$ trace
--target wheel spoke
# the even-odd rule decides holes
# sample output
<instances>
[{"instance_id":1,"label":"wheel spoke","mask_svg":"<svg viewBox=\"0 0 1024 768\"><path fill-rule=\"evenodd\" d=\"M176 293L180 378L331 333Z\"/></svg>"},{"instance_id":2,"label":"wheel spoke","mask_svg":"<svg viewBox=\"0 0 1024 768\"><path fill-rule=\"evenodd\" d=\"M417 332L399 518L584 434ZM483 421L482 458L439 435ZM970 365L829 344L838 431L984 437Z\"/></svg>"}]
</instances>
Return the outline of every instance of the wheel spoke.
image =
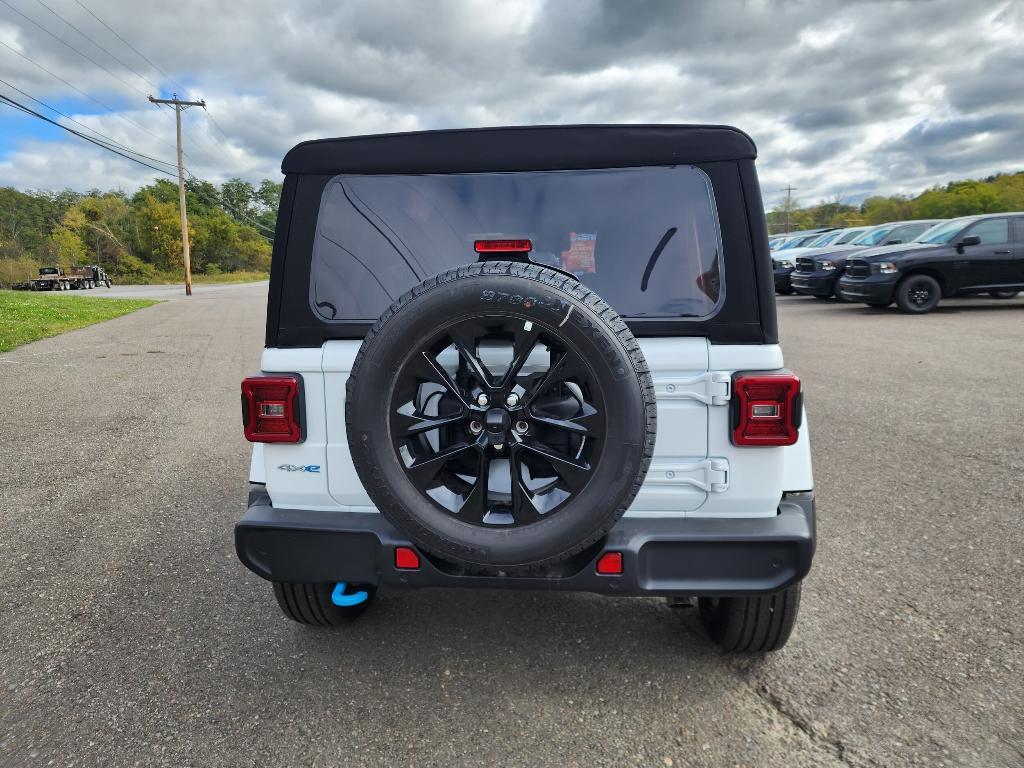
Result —
<instances>
[{"instance_id":1,"label":"wheel spoke","mask_svg":"<svg viewBox=\"0 0 1024 768\"><path fill-rule=\"evenodd\" d=\"M415 376L440 385L446 388L450 394L457 398L464 408L469 408L468 404L463 396L442 366L431 355L424 351L412 361L410 368L411 373Z\"/></svg>"},{"instance_id":2,"label":"wheel spoke","mask_svg":"<svg viewBox=\"0 0 1024 768\"><path fill-rule=\"evenodd\" d=\"M582 404L583 413L566 419L555 418L534 412L530 413L530 419L533 423L567 431L582 436L594 437L600 434L602 421L599 412L587 403Z\"/></svg>"},{"instance_id":3,"label":"wheel spoke","mask_svg":"<svg viewBox=\"0 0 1024 768\"><path fill-rule=\"evenodd\" d=\"M532 438L525 438L520 447L546 459L556 473L573 492L580 491L589 479L591 467L589 463L565 456L546 445Z\"/></svg>"},{"instance_id":4,"label":"wheel spoke","mask_svg":"<svg viewBox=\"0 0 1024 768\"><path fill-rule=\"evenodd\" d=\"M527 392L522 401L524 405L528 405L537 397L547 391L556 383L562 381L578 372L574 356L567 352L563 352L557 359L553 361L538 383Z\"/></svg>"},{"instance_id":5,"label":"wheel spoke","mask_svg":"<svg viewBox=\"0 0 1024 768\"><path fill-rule=\"evenodd\" d=\"M475 443L458 443L428 457L414 460L413 464L406 468L408 472L421 489L430 488L429 484L436 476L449 460L456 456L474 448Z\"/></svg>"},{"instance_id":6,"label":"wheel spoke","mask_svg":"<svg viewBox=\"0 0 1024 768\"><path fill-rule=\"evenodd\" d=\"M404 437L416 435L446 426L462 422L464 418L464 413L444 416L429 416L417 413L409 414L398 412L394 414L394 419L399 435Z\"/></svg>"},{"instance_id":7,"label":"wheel spoke","mask_svg":"<svg viewBox=\"0 0 1024 768\"><path fill-rule=\"evenodd\" d=\"M487 450L479 445L479 467L476 481L472 489L463 502L458 512L459 518L468 522L481 523L489 512L489 484L490 460Z\"/></svg>"},{"instance_id":8,"label":"wheel spoke","mask_svg":"<svg viewBox=\"0 0 1024 768\"><path fill-rule=\"evenodd\" d=\"M539 330L535 327L528 331L521 328L515 331L514 338L512 360L501 383L501 387L507 387L515 381L535 346L539 335Z\"/></svg>"},{"instance_id":9,"label":"wheel spoke","mask_svg":"<svg viewBox=\"0 0 1024 768\"><path fill-rule=\"evenodd\" d=\"M489 390L493 389L491 373L478 357L476 351L477 339L484 334L483 330L461 326L449 332L450 338L472 374L484 388Z\"/></svg>"},{"instance_id":10,"label":"wheel spoke","mask_svg":"<svg viewBox=\"0 0 1024 768\"><path fill-rule=\"evenodd\" d=\"M540 519L540 514L533 502L531 493L525 484L522 474L521 447L515 445L510 451L510 460L512 515L516 524L521 525Z\"/></svg>"}]
</instances>

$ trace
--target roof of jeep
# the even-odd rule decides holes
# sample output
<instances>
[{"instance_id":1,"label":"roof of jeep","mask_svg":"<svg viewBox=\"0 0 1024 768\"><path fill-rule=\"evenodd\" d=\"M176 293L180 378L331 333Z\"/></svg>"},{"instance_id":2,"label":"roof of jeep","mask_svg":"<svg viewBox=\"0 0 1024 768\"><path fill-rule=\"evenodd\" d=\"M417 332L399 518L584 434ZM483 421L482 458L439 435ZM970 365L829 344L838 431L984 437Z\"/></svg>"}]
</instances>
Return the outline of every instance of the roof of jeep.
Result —
<instances>
[{"instance_id":1,"label":"roof of jeep","mask_svg":"<svg viewBox=\"0 0 1024 768\"><path fill-rule=\"evenodd\" d=\"M302 142L288 152L281 165L284 174L389 173L457 173L579 169L684 164L756 158L756 147L748 135L730 126L700 125L569 125L565 126L525 126L426 131L324 139Z\"/></svg>"}]
</instances>

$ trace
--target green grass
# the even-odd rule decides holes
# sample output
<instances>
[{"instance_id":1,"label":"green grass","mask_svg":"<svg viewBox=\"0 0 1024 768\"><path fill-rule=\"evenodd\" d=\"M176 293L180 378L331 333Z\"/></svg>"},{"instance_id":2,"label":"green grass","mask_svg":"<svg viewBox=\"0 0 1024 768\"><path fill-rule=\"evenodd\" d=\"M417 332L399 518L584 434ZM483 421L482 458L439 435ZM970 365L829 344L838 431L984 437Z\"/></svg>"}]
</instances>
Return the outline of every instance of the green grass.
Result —
<instances>
[{"instance_id":1,"label":"green grass","mask_svg":"<svg viewBox=\"0 0 1024 768\"><path fill-rule=\"evenodd\" d=\"M260 281L269 279L269 274L265 272L239 271L214 274L193 274L192 279L194 284L235 283ZM184 284L184 274L176 273L158 273L152 276L144 278L114 277L116 285L149 284Z\"/></svg>"},{"instance_id":2,"label":"green grass","mask_svg":"<svg viewBox=\"0 0 1024 768\"><path fill-rule=\"evenodd\" d=\"M0 290L0 353L33 341L114 318L157 303L153 300L100 298L17 291Z\"/></svg>"}]
</instances>

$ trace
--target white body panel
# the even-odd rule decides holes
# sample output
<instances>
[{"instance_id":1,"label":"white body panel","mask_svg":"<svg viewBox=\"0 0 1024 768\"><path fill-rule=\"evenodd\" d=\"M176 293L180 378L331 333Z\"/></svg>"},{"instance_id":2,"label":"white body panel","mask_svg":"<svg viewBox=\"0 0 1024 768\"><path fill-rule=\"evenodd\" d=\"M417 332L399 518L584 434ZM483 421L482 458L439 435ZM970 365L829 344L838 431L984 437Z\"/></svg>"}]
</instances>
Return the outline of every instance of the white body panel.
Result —
<instances>
[{"instance_id":1,"label":"white body panel","mask_svg":"<svg viewBox=\"0 0 1024 768\"><path fill-rule=\"evenodd\" d=\"M754 517L775 515L783 492L813 490L808 424L805 416L798 443L789 447L736 447L730 442L730 375L740 370L774 370L783 367L782 350L776 345L712 345L702 338L641 338L640 344L652 372L658 404L658 431L653 461L642 488L626 514L630 516ZM249 480L266 484L274 505L284 508L376 512L353 467L346 437L345 414L346 383L361 342L354 339L326 342L321 349L266 349L262 359L262 371L302 374L305 394L306 438L302 444L255 444Z\"/></svg>"}]
</instances>

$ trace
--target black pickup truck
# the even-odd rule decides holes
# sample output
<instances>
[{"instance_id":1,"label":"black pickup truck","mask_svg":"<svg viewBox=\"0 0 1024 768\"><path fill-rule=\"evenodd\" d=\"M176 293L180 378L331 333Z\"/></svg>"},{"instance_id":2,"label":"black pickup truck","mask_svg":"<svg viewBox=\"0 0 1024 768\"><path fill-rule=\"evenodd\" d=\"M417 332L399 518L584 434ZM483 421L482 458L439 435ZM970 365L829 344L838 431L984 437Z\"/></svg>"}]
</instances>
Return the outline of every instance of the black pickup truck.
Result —
<instances>
[{"instance_id":1,"label":"black pickup truck","mask_svg":"<svg viewBox=\"0 0 1024 768\"><path fill-rule=\"evenodd\" d=\"M885 308L895 301L902 312L920 314L932 311L943 297L988 294L995 298L1011 298L1024 289L1024 211L957 218L933 229L904 248L873 249L858 253L847 260L846 273L838 282L838 293L843 299Z\"/></svg>"},{"instance_id":2,"label":"black pickup truck","mask_svg":"<svg viewBox=\"0 0 1024 768\"><path fill-rule=\"evenodd\" d=\"M844 247L824 249L821 253L804 253L795 258L795 268L790 277L790 285L796 293L823 299L831 298L835 293L838 279L844 272L848 257L857 255L865 248L902 244L912 242L942 220L917 220L884 224L870 229Z\"/></svg>"}]
</instances>

